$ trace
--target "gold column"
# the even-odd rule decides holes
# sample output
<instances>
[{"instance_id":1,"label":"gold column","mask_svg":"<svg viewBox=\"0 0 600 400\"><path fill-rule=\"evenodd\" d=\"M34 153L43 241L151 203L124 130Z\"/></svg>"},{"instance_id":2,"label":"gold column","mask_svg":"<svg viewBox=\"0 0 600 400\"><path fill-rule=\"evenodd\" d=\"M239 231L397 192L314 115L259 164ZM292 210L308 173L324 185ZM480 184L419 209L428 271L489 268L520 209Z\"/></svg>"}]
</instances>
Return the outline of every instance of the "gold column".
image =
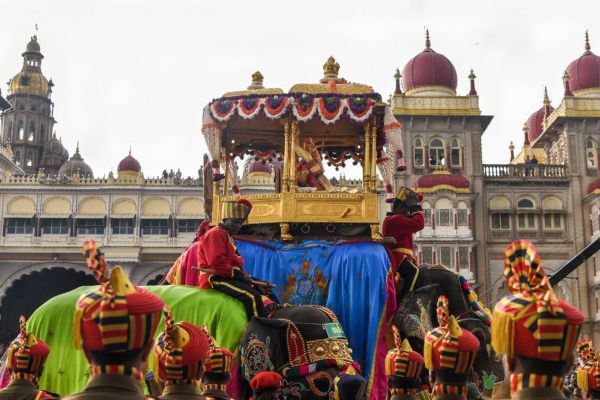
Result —
<instances>
[{"instance_id":1,"label":"gold column","mask_svg":"<svg viewBox=\"0 0 600 400\"><path fill-rule=\"evenodd\" d=\"M229 170L228 166L229 160L229 154L226 146L225 145L224 168L223 191L223 196L226 197L228 193L228 178Z\"/></svg>"},{"instance_id":2,"label":"gold column","mask_svg":"<svg viewBox=\"0 0 600 400\"><path fill-rule=\"evenodd\" d=\"M290 155L289 170L289 188L291 192L296 192L297 183L296 168L297 154L296 156L295 149L296 145L298 145L299 135L299 122L292 118L291 125Z\"/></svg>"},{"instance_id":3,"label":"gold column","mask_svg":"<svg viewBox=\"0 0 600 400\"><path fill-rule=\"evenodd\" d=\"M377 146L376 142L377 136L377 128L375 123L373 123L371 134L371 138L372 142L371 151L372 156L371 165L371 190L376 193L377 189Z\"/></svg>"},{"instance_id":4,"label":"gold column","mask_svg":"<svg viewBox=\"0 0 600 400\"><path fill-rule=\"evenodd\" d=\"M289 118L283 122L284 128L284 150L283 165L282 178L281 176L282 182L282 192L286 192L289 191L289 173L290 153L289 140L290 122ZM293 153L293 147L292 150Z\"/></svg>"},{"instance_id":5,"label":"gold column","mask_svg":"<svg viewBox=\"0 0 600 400\"><path fill-rule=\"evenodd\" d=\"M370 126L368 122L364 127L364 142L365 144L363 162L363 192L370 192L370 173L371 169L370 162L370 147L371 143L370 138L371 134L370 133Z\"/></svg>"}]
</instances>

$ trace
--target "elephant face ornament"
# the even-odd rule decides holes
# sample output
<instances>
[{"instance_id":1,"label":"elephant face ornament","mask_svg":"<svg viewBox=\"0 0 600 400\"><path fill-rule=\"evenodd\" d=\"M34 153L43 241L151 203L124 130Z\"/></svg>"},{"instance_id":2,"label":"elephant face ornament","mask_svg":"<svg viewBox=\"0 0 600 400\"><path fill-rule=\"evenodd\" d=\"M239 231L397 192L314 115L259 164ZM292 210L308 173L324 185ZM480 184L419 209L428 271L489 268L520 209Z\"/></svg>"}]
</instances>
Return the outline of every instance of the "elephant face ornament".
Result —
<instances>
[{"instance_id":1,"label":"elephant face ornament","mask_svg":"<svg viewBox=\"0 0 600 400\"><path fill-rule=\"evenodd\" d=\"M271 318L253 318L248 325L240 345L240 361L244 377L249 380L258 373L264 371L274 371L283 375L282 398L291 400L316 399L334 399L336 391L347 393L353 398L353 393L364 392L364 378L354 374L355 369L347 339L334 313L327 308L316 306L293 306L276 311ZM350 380L340 378L353 373L352 385L347 384Z\"/></svg>"}]
</instances>

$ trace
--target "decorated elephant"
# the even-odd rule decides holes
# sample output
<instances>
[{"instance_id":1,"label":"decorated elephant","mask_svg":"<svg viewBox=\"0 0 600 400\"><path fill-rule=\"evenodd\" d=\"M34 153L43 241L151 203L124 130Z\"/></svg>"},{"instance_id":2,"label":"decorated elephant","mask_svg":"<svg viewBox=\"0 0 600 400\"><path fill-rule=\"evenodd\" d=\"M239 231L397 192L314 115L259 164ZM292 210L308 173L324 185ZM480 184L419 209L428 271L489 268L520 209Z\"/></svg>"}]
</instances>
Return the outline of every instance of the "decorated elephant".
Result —
<instances>
[{"instance_id":1,"label":"decorated elephant","mask_svg":"<svg viewBox=\"0 0 600 400\"><path fill-rule=\"evenodd\" d=\"M503 370L501 361L491 347L491 334L489 326L489 317L486 312L479 304L476 297L465 282L466 280L445 267L439 266L420 270L420 285L402 297L392 321L401 333L402 337L408 338L413 349L423 351L423 342L426 332L438 326L435 309L435 305L439 295L445 295L449 300L449 306L450 314L455 315L458 319L460 326L474 334L480 340L480 348L474 365L473 370L482 389L491 389L495 381L501 381L503 377Z\"/></svg>"},{"instance_id":2,"label":"decorated elephant","mask_svg":"<svg viewBox=\"0 0 600 400\"><path fill-rule=\"evenodd\" d=\"M248 324L240 344L240 366L243 377L249 382L257 373L265 371L276 371L284 377L282 391L282 399L362 399L365 391L366 380L359 375L359 368L352 358L352 351L348 345L348 341L335 314L327 308L320 306L301 305L286 307L276 311L268 318L253 318Z\"/></svg>"}]
</instances>

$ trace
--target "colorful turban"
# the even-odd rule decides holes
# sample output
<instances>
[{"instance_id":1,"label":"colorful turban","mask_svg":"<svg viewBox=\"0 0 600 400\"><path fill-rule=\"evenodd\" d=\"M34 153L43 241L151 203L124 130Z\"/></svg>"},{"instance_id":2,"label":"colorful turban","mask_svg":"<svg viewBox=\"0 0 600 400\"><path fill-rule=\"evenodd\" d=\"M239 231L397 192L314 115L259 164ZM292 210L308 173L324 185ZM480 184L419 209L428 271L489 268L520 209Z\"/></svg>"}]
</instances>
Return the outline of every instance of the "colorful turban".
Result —
<instances>
[{"instance_id":1,"label":"colorful turban","mask_svg":"<svg viewBox=\"0 0 600 400\"><path fill-rule=\"evenodd\" d=\"M39 377L42 372L46 358L50 352L49 346L43 341L39 339L32 333L26 331L26 319L22 315L19 320L20 330L19 334L8 347L7 356L7 367L12 374L30 374Z\"/></svg>"},{"instance_id":2,"label":"colorful turban","mask_svg":"<svg viewBox=\"0 0 600 400\"><path fill-rule=\"evenodd\" d=\"M246 220L250 213L252 208L252 204L248 200L240 198L236 201L229 201L223 202L221 209L221 219L241 219Z\"/></svg>"},{"instance_id":3,"label":"colorful turban","mask_svg":"<svg viewBox=\"0 0 600 400\"><path fill-rule=\"evenodd\" d=\"M424 359L426 368L433 370L447 369L452 371L457 374L464 374L471 368L475 360L480 344L477 338L470 332L466 330L462 330L454 316L449 315L448 300L445 296L439 296L437 304L437 314L439 326L428 333L425 338L424 349Z\"/></svg>"},{"instance_id":4,"label":"colorful turban","mask_svg":"<svg viewBox=\"0 0 600 400\"><path fill-rule=\"evenodd\" d=\"M175 323L171 310L165 305L163 312L165 324L165 330L160 334L154 347L155 365L155 371L160 381L179 383L191 383L199 380L202 374L204 364L208 355L209 338L203 329L187 322L182 321Z\"/></svg>"},{"instance_id":5,"label":"colorful turban","mask_svg":"<svg viewBox=\"0 0 600 400\"><path fill-rule=\"evenodd\" d=\"M232 361L233 355L229 350L217 346L213 346L209 352L209 353L205 369L206 372L219 373L223 374L226 373L231 373L233 365Z\"/></svg>"},{"instance_id":6,"label":"colorful turban","mask_svg":"<svg viewBox=\"0 0 600 400\"><path fill-rule=\"evenodd\" d=\"M575 348L578 357L582 364L589 362L594 360L596 355L595 352L592 340L588 338L589 339L583 339L577 343Z\"/></svg>"},{"instance_id":7,"label":"colorful turban","mask_svg":"<svg viewBox=\"0 0 600 400\"><path fill-rule=\"evenodd\" d=\"M131 283L124 271L120 266L113 268L109 276L105 258L98 248L95 242L90 240L83 243L83 250L86 257L86 263L93 273L100 287L81 296L77 302L74 320L74 346L79 349L83 341L83 349L90 351L121 352L140 349L152 342L160 318L163 302L160 297Z\"/></svg>"},{"instance_id":8,"label":"colorful turban","mask_svg":"<svg viewBox=\"0 0 600 400\"><path fill-rule=\"evenodd\" d=\"M505 249L505 274L510 294L499 301L495 307L492 319L492 346L497 353L511 357L520 356L551 361L565 360L571 357L584 317L580 311L569 304L556 298L541 263L540 257L531 242L524 240L516 240Z\"/></svg>"},{"instance_id":9,"label":"colorful turban","mask_svg":"<svg viewBox=\"0 0 600 400\"><path fill-rule=\"evenodd\" d=\"M396 327L393 325L394 333L394 339L396 347L388 351L385 361L385 371L387 376L393 376L401 378L415 378L421 375L424 365L424 360L422 355L415 351L413 351L407 339L401 342L399 333Z\"/></svg>"}]
</instances>

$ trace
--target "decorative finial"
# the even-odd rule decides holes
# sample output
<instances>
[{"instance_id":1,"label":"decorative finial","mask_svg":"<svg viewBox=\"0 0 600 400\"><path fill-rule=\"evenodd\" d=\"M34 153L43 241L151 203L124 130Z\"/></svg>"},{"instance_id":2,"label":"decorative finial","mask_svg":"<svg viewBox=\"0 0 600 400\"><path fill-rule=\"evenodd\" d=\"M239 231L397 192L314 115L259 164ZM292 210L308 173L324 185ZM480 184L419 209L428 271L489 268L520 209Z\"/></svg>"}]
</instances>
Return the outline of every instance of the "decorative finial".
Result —
<instances>
[{"instance_id":1,"label":"decorative finial","mask_svg":"<svg viewBox=\"0 0 600 400\"><path fill-rule=\"evenodd\" d=\"M567 71L565 69L565 71L562 78L563 78L564 90L564 96L573 96L573 93L571 92L570 85L570 77Z\"/></svg>"},{"instance_id":2,"label":"decorative finial","mask_svg":"<svg viewBox=\"0 0 600 400\"><path fill-rule=\"evenodd\" d=\"M248 90L261 89L265 88L264 87L263 82L264 78L260 71L257 71L251 75L252 79L251 85L249 87L248 85Z\"/></svg>"},{"instance_id":3,"label":"decorative finial","mask_svg":"<svg viewBox=\"0 0 600 400\"><path fill-rule=\"evenodd\" d=\"M338 74L340 67L339 63L335 59L332 55L331 55L323 66L324 76L322 80L321 78L321 83L326 83L330 80L338 80Z\"/></svg>"},{"instance_id":4,"label":"decorative finial","mask_svg":"<svg viewBox=\"0 0 600 400\"><path fill-rule=\"evenodd\" d=\"M585 49L586 53L590 52L591 50L591 48L589 40L589 35L588 30L586 30L585 35Z\"/></svg>"},{"instance_id":5,"label":"decorative finial","mask_svg":"<svg viewBox=\"0 0 600 400\"><path fill-rule=\"evenodd\" d=\"M431 43L429 34L429 30L427 28L426 30L426 39L425 43L426 49L427 50L431 49Z\"/></svg>"},{"instance_id":6,"label":"decorative finial","mask_svg":"<svg viewBox=\"0 0 600 400\"><path fill-rule=\"evenodd\" d=\"M529 146L530 144L529 138L528 135L529 128L528 127L527 122L525 122L522 129L524 133L524 146Z\"/></svg>"},{"instance_id":7,"label":"decorative finial","mask_svg":"<svg viewBox=\"0 0 600 400\"><path fill-rule=\"evenodd\" d=\"M547 86L544 86L544 93L543 104L546 105L550 105L550 100L548 96Z\"/></svg>"},{"instance_id":8,"label":"decorative finial","mask_svg":"<svg viewBox=\"0 0 600 400\"><path fill-rule=\"evenodd\" d=\"M130 143L129 150L129 156L131 156L132 151L132 147Z\"/></svg>"},{"instance_id":9,"label":"decorative finial","mask_svg":"<svg viewBox=\"0 0 600 400\"><path fill-rule=\"evenodd\" d=\"M396 71L394 75L395 81L395 90L394 94L402 94L402 93L400 85L400 80L402 76L399 70L399 68L396 68Z\"/></svg>"},{"instance_id":10,"label":"decorative finial","mask_svg":"<svg viewBox=\"0 0 600 400\"><path fill-rule=\"evenodd\" d=\"M470 80L470 89L469 96L477 96L477 92L475 86L475 80L476 76L473 69L471 69L468 77Z\"/></svg>"},{"instance_id":11,"label":"decorative finial","mask_svg":"<svg viewBox=\"0 0 600 400\"><path fill-rule=\"evenodd\" d=\"M511 141L509 146L510 154L510 162L511 162L515 159L514 152L515 147L512 141Z\"/></svg>"}]
</instances>

